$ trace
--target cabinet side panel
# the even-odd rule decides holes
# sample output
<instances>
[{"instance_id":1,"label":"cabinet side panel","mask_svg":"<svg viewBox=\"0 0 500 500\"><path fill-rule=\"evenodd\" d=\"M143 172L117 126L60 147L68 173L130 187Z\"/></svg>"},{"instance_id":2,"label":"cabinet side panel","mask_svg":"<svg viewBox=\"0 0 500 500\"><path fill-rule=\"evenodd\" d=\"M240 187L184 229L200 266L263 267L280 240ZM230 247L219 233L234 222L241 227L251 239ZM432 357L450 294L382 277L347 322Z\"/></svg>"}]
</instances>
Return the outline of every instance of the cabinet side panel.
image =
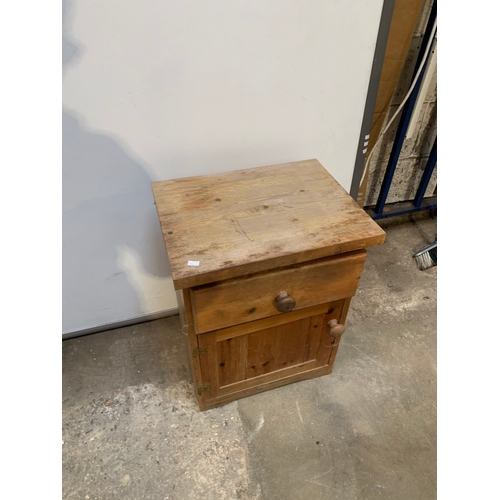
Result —
<instances>
[{"instance_id":1,"label":"cabinet side panel","mask_svg":"<svg viewBox=\"0 0 500 500\"><path fill-rule=\"evenodd\" d=\"M186 342L186 347L193 379L195 393L197 397L200 409L203 409L203 401L197 390L199 386L202 382L199 356L193 356L193 352L198 348L198 339L194 327L192 309L189 290L177 290L176 292L181 322L182 332L185 336Z\"/></svg>"},{"instance_id":2,"label":"cabinet side panel","mask_svg":"<svg viewBox=\"0 0 500 500\"><path fill-rule=\"evenodd\" d=\"M218 389L220 385L217 368L218 364L216 347L215 332L214 332L197 337L200 348L206 348L206 352L204 354L199 356L200 361L202 378L201 391L201 398L203 401L219 396Z\"/></svg>"}]
</instances>

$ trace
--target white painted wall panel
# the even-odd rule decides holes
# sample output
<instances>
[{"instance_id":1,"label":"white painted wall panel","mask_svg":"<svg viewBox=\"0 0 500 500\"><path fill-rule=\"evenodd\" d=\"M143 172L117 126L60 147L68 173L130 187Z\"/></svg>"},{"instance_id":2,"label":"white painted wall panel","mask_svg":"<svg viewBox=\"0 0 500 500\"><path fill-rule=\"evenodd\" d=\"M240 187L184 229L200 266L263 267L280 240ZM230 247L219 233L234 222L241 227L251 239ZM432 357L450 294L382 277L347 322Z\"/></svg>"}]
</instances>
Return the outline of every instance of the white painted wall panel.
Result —
<instances>
[{"instance_id":1,"label":"white painted wall panel","mask_svg":"<svg viewBox=\"0 0 500 500\"><path fill-rule=\"evenodd\" d=\"M177 307L150 187L151 181L315 158L349 191L383 0L320 0L313 2L293 0L219 0L117 1L78 0L63 2L63 332L71 332Z\"/></svg>"}]
</instances>

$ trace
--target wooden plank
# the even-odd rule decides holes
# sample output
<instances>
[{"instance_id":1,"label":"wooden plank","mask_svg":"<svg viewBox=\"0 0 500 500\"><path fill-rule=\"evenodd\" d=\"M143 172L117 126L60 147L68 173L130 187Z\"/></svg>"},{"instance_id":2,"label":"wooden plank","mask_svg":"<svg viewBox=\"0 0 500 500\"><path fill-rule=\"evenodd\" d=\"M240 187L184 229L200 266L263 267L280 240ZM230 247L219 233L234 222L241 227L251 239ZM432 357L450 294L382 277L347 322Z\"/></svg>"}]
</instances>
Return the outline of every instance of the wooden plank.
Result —
<instances>
[{"instance_id":1,"label":"wooden plank","mask_svg":"<svg viewBox=\"0 0 500 500\"><path fill-rule=\"evenodd\" d=\"M247 389L255 388L257 393L258 388L263 384L293 375L301 372L308 371L315 368L316 366L314 361L309 361L307 362L284 368L267 373L262 373L258 376L223 387L219 387L219 395L223 395Z\"/></svg>"},{"instance_id":2,"label":"wooden plank","mask_svg":"<svg viewBox=\"0 0 500 500\"><path fill-rule=\"evenodd\" d=\"M277 328L276 369L288 367L305 362L308 349L309 335L311 317L305 319L282 325Z\"/></svg>"},{"instance_id":3,"label":"wooden plank","mask_svg":"<svg viewBox=\"0 0 500 500\"><path fill-rule=\"evenodd\" d=\"M196 333L199 333L199 329L198 327L196 310L195 305L195 299L193 291L193 289L186 289L186 293L188 293L190 298L191 309L192 313L192 322Z\"/></svg>"},{"instance_id":4,"label":"wooden plank","mask_svg":"<svg viewBox=\"0 0 500 500\"><path fill-rule=\"evenodd\" d=\"M386 234L356 203L316 159L197 177L154 182L152 187L160 223L169 258L175 288L179 289L204 284L365 248L383 242ZM189 266L187 261L198 261L199 266Z\"/></svg>"},{"instance_id":5,"label":"wooden plank","mask_svg":"<svg viewBox=\"0 0 500 500\"><path fill-rule=\"evenodd\" d=\"M215 337L215 333L212 332L198 337L198 341L200 348L206 347L206 354L198 356L200 362L202 378L202 386L210 385L210 390L203 390L200 396L204 406L206 399L211 399L219 395L218 390L219 385L218 373L216 344Z\"/></svg>"},{"instance_id":6,"label":"wooden plank","mask_svg":"<svg viewBox=\"0 0 500 500\"><path fill-rule=\"evenodd\" d=\"M307 349L310 318L304 319L254 333L248 334L248 350L247 361L246 380L253 379L262 375L286 368L293 365L303 363Z\"/></svg>"},{"instance_id":7,"label":"wooden plank","mask_svg":"<svg viewBox=\"0 0 500 500\"><path fill-rule=\"evenodd\" d=\"M187 352L193 379L195 393L197 397L200 409L203 409L203 398L197 391L198 387L202 384L201 368L199 358L193 356L193 350L199 347L198 342L198 337L195 332L189 290L177 291L177 299L181 321L182 332L185 336Z\"/></svg>"},{"instance_id":8,"label":"wooden plank","mask_svg":"<svg viewBox=\"0 0 500 500\"><path fill-rule=\"evenodd\" d=\"M324 321L325 313L320 315L316 315L310 318L309 336L309 340L308 349L306 353L306 360L316 360L318 356L320 349L320 345L322 334L322 330L324 327Z\"/></svg>"},{"instance_id":9,"label":"wooden plank","mask_svg":"<svg viewBox=\"0 0 500 500\"><path fill-rule=\"evenodd\" d=\"M252 333L247 336L248 340L248 349L246 371L246 375L245 379L251 379L263 374L269 373L276 370L277 335L277 328L273 327L262 331Z\"/></svg>"},{"instance_id":10,"label":"wooden plank","mask_svg":"<svg viewBox=\"0 0 500 500\"><path fill-rule=\"evenodd\" d=\"M321 329L323 326L323 320L324 314L317 314L309 318L309 327L307 343L307 349L305 355L305 360L310 361L315 360L318 355L319 345L321 338Z\"/></svg>"},{"instance_id":11,"label":"wooden plank","mask_svg":"<svg viewBox=\"0 0 500 500\"><path fill-rule=\"evenodd\" d=\"M310 263L225 281L216 284L192 288L192 296L198 334L268 317L282 315L275 306L274 299L280 291L284 290L296 300L295 310L306 308L326 302L338 300L355 294L367 252L363 250L324 259Z\"/></svg>"},{"instance_id":12,"label":"wooden plank","mask_svg":"<svg viewBox=\"0 0 500 500\"><path fill-rule=\"evenodd\" d=\"M320 338L318 352L316 360L318 366L330 365L334 341L330 335L330 329L327 324L330 320L335 319L341 324L341 319L344 308L344 301L343 301L321 318L321 323L319 327L321 335Z\"/></svg>"},{"instance_id":13,"label":"wooden plank","mask_svg":"<svg viewBox=\"0 0 500 500\"><path fill-rule=\"evenodd\" d=\"M188 323L186 315L186 309L185 304L183 298L183 291L181 290L176 290L176 297L178 306L181 325L181 328L184 328Z\"/></svg>"},{"instance_id":14,"label":"wooden plank","mask_svg":"<svg viewBox=\"0 0 500 500\"><path fill-rule=\"evenodd\" d=\"M246 335L220 341L216 341L218 373L218 383L222 386L228 385L245 379L246 375L248 344Z\"/></svg>"},{"instance_id":15,"label":"wooden plank","mask_svg":"<svg viewBox=\"0 0 500 500\"><path fill-rule=\"evenodd\" d=\"M391 110L391 104L396 86L400 80L402 69L409 54L409 49L416 25L421 14L424 0L395 0L391 23L384 58L371 125L369 142L367 151L369 155L376 142ZM369 177L367 169L363 182L360 186L357 199L359 206L364 207ZM371 165L372 170L378 159L376 154ZM392 104L399 104L396 98Z\"/></svg>"},{"instance_id":16,"label":"wooden plank","mask_svg":"<svg viewBox=\"0 0 500 500\"><path fill-rule=\"evenodd\" d=\"M325 375L329 373L329 366L324 367L309 369L308 370L275 380L264 382L259 385L234 392L230 392L213 399L205 401L205 407L199 409L209 409L221 406L235 400L282 386L292 383ZM297 367L292 367L287 370L291 370Z\"/></svg>"},{"instance_id":17,"label":"wooden plank","mask_svg":"<svg viewBox=\"0 0 500 500\"><path fill-rule=\"evenodd\" d=\"M339 323L345 325L352 297L347 297L343 302L342 307L342 311L339 319Z\"/></svg>"}]
</instances>

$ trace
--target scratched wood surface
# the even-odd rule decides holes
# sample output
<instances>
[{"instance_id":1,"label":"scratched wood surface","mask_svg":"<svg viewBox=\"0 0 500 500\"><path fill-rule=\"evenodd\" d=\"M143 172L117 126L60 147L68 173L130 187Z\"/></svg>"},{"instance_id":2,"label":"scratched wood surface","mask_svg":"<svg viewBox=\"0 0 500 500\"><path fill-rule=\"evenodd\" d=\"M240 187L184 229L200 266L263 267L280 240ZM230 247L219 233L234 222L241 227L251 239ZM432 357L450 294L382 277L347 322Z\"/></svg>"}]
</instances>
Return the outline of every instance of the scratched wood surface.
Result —
<instances>
[{"instance_id":1,"label":"scratched wood surface","mask_svg":"<svg viewBox=\"0 0 500 500\"><path fill-rule=\"evenodd\" d=\"M351 251L382 243L386 234L357 204L316 159L296 162L210 175L154 182L152 187L159 219L170 263L175 289L195 286ZM188 261L200 262L198 266L189 266Z\"/></svg>"}]
</instances>

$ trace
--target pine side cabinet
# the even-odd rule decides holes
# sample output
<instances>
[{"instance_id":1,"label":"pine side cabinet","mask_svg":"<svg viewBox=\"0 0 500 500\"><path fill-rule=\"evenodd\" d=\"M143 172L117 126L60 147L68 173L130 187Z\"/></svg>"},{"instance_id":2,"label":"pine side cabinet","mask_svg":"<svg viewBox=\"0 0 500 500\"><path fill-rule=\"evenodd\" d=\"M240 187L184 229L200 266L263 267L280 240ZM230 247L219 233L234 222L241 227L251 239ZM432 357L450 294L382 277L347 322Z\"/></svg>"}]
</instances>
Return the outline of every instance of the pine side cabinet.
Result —
<instances>
[{"instance_id":1,"label":"pine side cabinet","mask_svg":"<svg viewBox=\"0 0 500 500\"><path fill-rule=\"evenodd\" d=\"M231 401L286 384L331 373L351 300L355 294L366 256L366 247L383 243L386 234L356 203L316 159L151 183L170 265L190 360L195 390L201 410L217 407Z\"/></svg>"}]
</instances>

